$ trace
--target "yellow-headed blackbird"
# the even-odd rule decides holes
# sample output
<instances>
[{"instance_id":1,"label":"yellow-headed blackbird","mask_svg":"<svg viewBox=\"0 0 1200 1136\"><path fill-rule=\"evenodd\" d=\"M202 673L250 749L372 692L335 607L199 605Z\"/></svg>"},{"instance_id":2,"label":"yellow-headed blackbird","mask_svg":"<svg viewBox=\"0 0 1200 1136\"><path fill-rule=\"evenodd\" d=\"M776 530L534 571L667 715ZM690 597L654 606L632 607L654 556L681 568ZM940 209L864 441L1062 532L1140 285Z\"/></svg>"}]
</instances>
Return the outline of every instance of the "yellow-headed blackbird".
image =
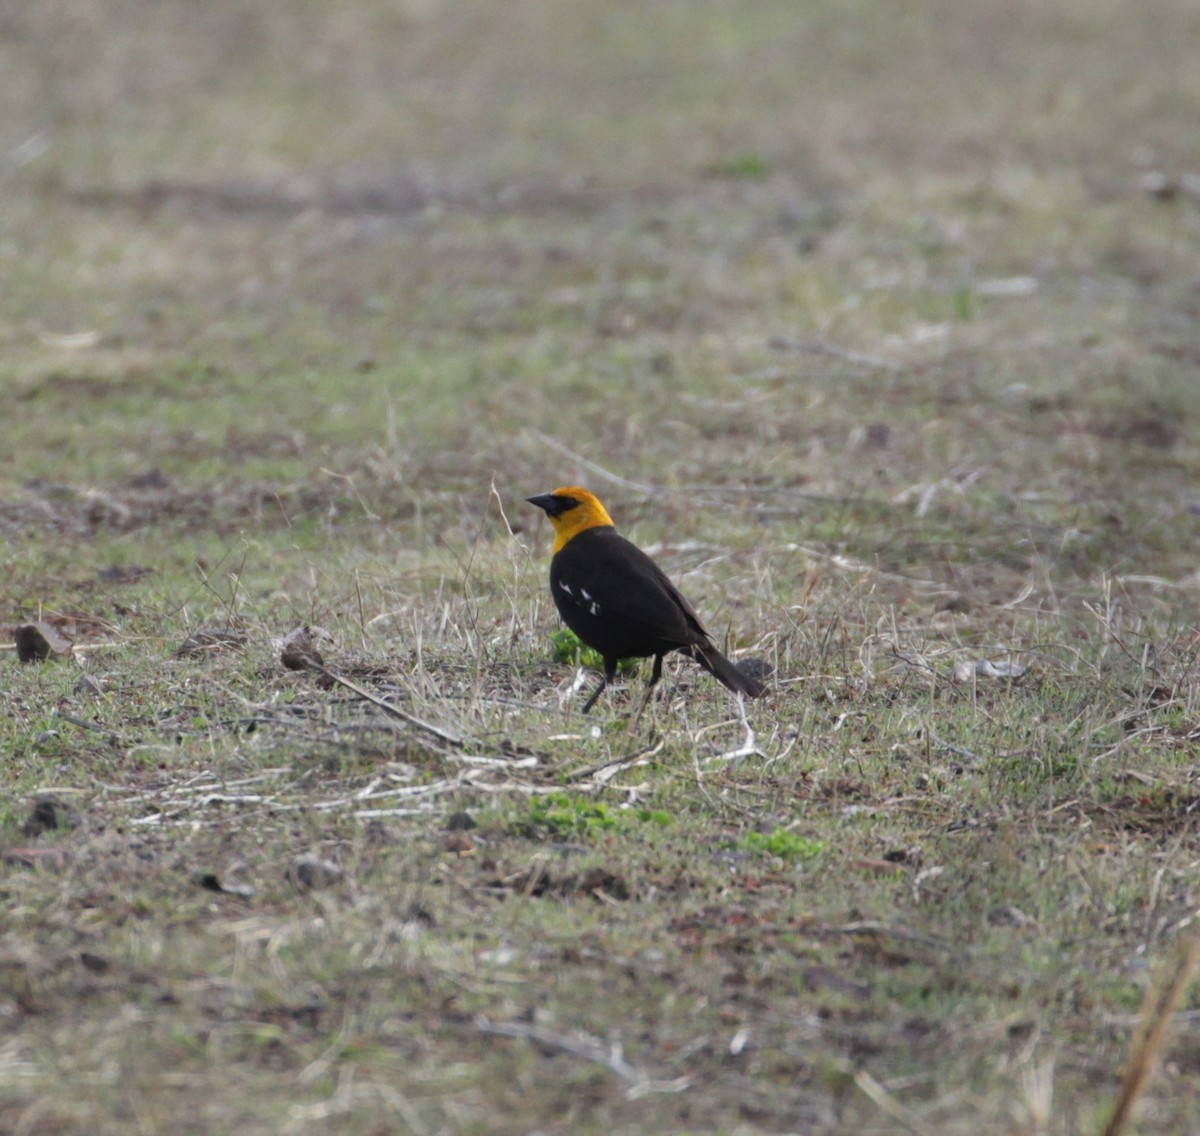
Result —
<instances>
[{"instance_id":1,"label":"yellow-headed blackbird","mask_svg":"<svg viewBox=\"0 0 1200 1136\"><path fill-rule=\"evenodd\" d=\"M689 655L732 691L756 697L765 692L761 683L735 666L717 650L694 610L653 560L617 532L608 512L594 495L580 487L564 487L526 500L547 513L555 532L550 571L551 594L562 619L581 641L603 656L605 675L582 709L587 714L607 684L612 681L621 658L655 657L649 688L660 680L664 654L677 650Z\"/></svg>"}]
</instances>

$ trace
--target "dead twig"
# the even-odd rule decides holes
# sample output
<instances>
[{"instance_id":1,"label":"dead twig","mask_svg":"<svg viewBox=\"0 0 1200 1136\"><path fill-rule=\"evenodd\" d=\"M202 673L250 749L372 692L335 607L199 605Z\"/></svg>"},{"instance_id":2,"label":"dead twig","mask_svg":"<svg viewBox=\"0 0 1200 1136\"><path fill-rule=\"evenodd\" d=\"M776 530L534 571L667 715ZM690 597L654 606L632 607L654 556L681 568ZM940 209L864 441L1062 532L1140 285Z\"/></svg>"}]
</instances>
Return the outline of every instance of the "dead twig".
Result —
<instances>
[{"instance_id":1,"label":"dead twig","mask_svg":"<svg viewBox=\"0 0 1200 1136\"><path fill-rule=\"evenodd\" d=\"M1182 948L1172 970L1163 983L1152 987L1147 993L1143 1011L1145 1022L1144 1029L1134 1044L1124 1071L1112 1113L1101 1136L1119 1136L1126 1129L1137 1101L1164 1045L1167 1028L1173 1013L1193 979L1200 960L1200 935L1193 934Z\"/></svg>"},{"instance_id":2,"label":"dead twig","mask_svg":"<svg viewBox=\"0 0 1200 1136\"><path fill-rule=\"evenodd\" d=\"M773 336L768 341L768 346L775 350L824 355L868 367L895 372L902 369L898 364L883 358L849 350L818 341L806 341L784 336Z\"/></svg>"},{"instance_id":3,"label":"dead twig","mask_svg":"<svg viewBox=\"0 0 1200 1136\"><path fill-rule=\"evenodd\" d=\"M647 765L651 759L663 749L666 740L659 740L657 743L639 752L623 758L612 758L607 761L570 771L564 775L568 781L576 781L591 777L600 784L606 783L619 773L627 769Z\"/></svg>"},{"instance_id":4,"label":"dead twig","mask_svg":"<svg viewBox=\"0 0 1200 1136\"><path fill-rule=\"evenodd\" d=\"M504 508L503 501L496 486L495 477L493 474L490 485L490 490L491 496L495 499L498 511L507 531L509 537L513 538L515 534Z\"/></svg>"},{"instance_id":5,"label":"dead twig","mask_svg":"<svg viewBox=\"0 0 1200 1136\"><path fill-rule=\"evenodd\" d=\"M820 936L829 936L858 935L881 938L891 938L904 942L909 942L945 952L950 952L954 949L950 944L941 940L915 932L903 926L895 926L874 921L858 921L841 925L813 926L802 926L795 929L801 933Z\"/></svg>"},{"instance_id":6,"label":"dead twig","mask_svg":"<svg viewBox=\"0 0 1200 1136\"><path fill-rule=\"evenodd\" d=\"M924 1129L910 1111L902 1105L869 1073L864 1069L858 1069L853 1072L853 1079L856 1086L884 1113L901 1124L911 1132L920 1134Z\"/></svg>"},{"instance_id":7,"label":"dead twig","mask_svg":"<svg viewBox=\"0 0 1200 1136\"><path fill-rule=\"evenodd\" d=\"M308 660L305 667L322 675L331 681L349 690L362 699L370 703L389 715L407 723L415 728L436 738L444 744L456 749L462 749L466 744L464 739L416 716L385 700L332 671L314 660Z\"/></svg>"},{"instance_id":8,"label":"dead twig","mask_svg":"<svg viewBox=\"0 0 1200 1136\"><path fill-rule=\"evenodd\" d=\"M626 1095L632 1099L656 1093L679 1093L690 1087L690 1078L682 1077L671 1080L661 1080L650 1077L645 1071L631 1065L625 1060L619 1043L614 1042L607 1046L600 1040L585 1034L568 1035L532 1023L516 1022L492 1022L484 1016L475 1021L475 1029L484 1034L529 1040L550 1049L555 1050L605 1066L631 1086Z\"/></svg>"},{"instance_id":9,"label":"dead twig","mask_svg":"<svg viewBox=\"0 0 1200 1136\"><path fill-rule=\"evenodd\" d=\"M743 741L741 745L714 757L710 761L724 763L737 762L754 755L763 756L757 745L756 733L750 723L746 712L744 696L739 692L737 697L739 720L744 732Z\"/></svg>"},{"instance_id":10,"label":"dead twig","mask_svg":"<svg viewBox=\"0 0 1200 1136\"><path fill-rule=\"evenodd\" d=\"M54 716L65 722L82 729L98 733L119 744L124 742L122 735L117 732L100 725L75 716L59 709L54 712Z\"/></svg>"}]
</instances>

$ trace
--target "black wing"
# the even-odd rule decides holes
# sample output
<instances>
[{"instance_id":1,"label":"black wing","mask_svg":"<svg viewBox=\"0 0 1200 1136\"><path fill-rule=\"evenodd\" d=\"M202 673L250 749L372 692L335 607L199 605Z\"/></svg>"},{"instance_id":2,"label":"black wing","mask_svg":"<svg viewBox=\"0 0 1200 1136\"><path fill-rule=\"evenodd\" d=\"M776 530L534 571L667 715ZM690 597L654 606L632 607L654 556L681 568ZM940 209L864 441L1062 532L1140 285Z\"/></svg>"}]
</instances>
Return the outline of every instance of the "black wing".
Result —
<instances>
[{"instance_id":1,"label":"black wing","mask_svg":"<svg viewBox=\"0 0 1200 1136\"><path fill-rule=\"evenodd\" d=\"M655 654L681 647L709 643L708 635L694 610L653 560L614 530L601 527L577 535L554 558L551 568L551 587L555 603L565 622L588 644L607 656L621 657Z\"/></svg>"}]
</instances>

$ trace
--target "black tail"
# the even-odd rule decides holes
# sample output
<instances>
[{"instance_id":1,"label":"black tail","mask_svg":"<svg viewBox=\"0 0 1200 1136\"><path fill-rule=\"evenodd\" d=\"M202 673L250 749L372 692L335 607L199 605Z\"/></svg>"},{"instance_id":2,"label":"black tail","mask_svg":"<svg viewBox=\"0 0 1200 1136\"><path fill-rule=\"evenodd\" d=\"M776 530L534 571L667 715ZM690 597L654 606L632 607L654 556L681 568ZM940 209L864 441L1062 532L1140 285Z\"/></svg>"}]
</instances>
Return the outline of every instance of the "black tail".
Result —
<instances>
[{"instance_id":1,"label":"black tail","mask_svg":"<svg viewBox=\"0 0 1200 1136\"><path fill-rule=\"evenodd\" d=\"M697 645L690 648L689 652L694 659L730 690L754 698L762 696L765 692L765 686L755 678L745 673L710 644L706 645Z\"/></svg>"}]
</instances>

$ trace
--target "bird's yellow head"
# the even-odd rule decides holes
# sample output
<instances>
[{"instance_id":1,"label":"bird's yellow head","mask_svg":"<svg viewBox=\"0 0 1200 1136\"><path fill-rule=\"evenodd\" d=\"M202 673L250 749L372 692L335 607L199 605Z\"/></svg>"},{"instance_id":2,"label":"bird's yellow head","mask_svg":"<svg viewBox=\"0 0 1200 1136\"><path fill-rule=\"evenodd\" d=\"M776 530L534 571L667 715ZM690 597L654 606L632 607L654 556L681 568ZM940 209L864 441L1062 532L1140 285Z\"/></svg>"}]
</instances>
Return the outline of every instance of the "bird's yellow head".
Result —
<instances>
[{"instance_id":1,"label":"bird's yellow head","mask_svg":"<svg viewBox=\"0 0 1200 1136\"><path fill-rule=\"evenodd\" d=\"M543 510L549 518L555 533L552 555L556 553L573 537L588 529L600 526L613 526L613 521L599 500L585 489L575 486L567 486L527 499L529 503Z\"/></svg>"}]
</instances>

